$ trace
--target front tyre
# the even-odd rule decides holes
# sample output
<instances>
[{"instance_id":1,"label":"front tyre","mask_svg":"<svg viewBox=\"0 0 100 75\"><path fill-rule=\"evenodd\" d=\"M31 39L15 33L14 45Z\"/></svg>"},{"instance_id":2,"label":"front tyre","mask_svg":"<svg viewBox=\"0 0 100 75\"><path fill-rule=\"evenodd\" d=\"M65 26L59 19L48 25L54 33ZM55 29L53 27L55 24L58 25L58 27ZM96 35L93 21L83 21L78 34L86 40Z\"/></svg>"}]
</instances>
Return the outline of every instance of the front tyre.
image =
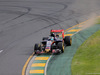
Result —
<instances>
[{"instance_id":1,"label":"front tyre","mask_svg":"<svg viewBox=\"0 0 100 75\"><path fill-rule=\"evenodd\" d=\"M63 54L64 52L64 44L61 42L59 42L58 45L57 43L58 49L60 49Z\"/></svg>"},{"instance_id":2,"label":"front tyre","mask_svg":"<svg viewBox=\"0 0 100 75\"><path fill-rule=\"evenodd\" d=\"M34 51L36 55L36 51L39 50L40 50L41 46L40 48L40 44L35 44L34 47Z\"/></svg>"}]
</instances>

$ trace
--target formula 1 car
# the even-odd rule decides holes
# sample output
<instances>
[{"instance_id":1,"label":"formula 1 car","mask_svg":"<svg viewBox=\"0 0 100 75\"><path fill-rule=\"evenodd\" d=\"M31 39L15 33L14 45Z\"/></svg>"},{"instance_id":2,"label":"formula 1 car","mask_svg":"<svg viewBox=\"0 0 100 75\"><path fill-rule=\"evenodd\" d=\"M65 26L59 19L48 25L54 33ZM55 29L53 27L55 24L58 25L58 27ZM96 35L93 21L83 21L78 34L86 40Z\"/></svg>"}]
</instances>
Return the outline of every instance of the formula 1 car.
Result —
<instances>
[{"instance_id":1,"label":"formula 1 car","mask_svg":"<svg viewBox=\"0 0 100 75\"><path fill-rule=\"evenodd\" d=\"M34 46L34 50L35 54L49 53L63 53L64 51L64 47L67 46L71 46L72 40L73 39L69 36L65 36L64 38L64 30L63 29L61 30L51 30L50 32L50 36L48 37L43 37L42 42L39 44L35 44ZM59 37L59 35L60 35L60 36Z\"/></svg>"}]
</instances>

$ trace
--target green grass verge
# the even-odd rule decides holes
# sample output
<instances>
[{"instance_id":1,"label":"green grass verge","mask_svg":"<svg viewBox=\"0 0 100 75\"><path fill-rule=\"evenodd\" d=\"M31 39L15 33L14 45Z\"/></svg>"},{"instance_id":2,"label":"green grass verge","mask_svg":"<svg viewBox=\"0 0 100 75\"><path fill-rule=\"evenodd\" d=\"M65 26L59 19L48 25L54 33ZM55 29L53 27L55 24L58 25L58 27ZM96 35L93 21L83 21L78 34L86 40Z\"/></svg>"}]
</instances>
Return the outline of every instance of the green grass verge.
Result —
<instances>
[{"instance_id":1,"label":"green grass verge","mask_svg":"<svg viewBox=\"0 0 100 75\"><path fill-rule=\"evenodd\" d=\"M99 72L99 75L100 75L100 30L98 31L90 37L80 46L75 55L72 61L71 69L72 71L72 75L86 75L90 74L93 75L97 75Z\"/></svg>"}]
</instances>

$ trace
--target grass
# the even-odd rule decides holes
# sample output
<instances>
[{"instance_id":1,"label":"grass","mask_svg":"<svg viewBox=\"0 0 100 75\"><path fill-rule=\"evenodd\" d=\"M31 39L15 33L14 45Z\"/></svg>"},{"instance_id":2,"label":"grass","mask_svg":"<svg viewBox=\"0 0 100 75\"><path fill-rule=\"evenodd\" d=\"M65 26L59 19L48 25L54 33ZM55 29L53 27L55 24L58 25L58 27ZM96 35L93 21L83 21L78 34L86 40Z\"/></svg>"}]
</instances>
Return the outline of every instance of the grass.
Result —
<instances>
[{"instance_id":1,"label":"grass","mask_svg":"<svg viewBox=\"0 0 100 75\"><path fill-rule=\"evenodd\" d=\"M98 31L90 37L80 46L75 55L72 61L71 69L72 71L72 75L86 75L90 74L93 75L97 75L99 72L99 75L100 75L100 30Z\"/></svg>"}]
</instances>

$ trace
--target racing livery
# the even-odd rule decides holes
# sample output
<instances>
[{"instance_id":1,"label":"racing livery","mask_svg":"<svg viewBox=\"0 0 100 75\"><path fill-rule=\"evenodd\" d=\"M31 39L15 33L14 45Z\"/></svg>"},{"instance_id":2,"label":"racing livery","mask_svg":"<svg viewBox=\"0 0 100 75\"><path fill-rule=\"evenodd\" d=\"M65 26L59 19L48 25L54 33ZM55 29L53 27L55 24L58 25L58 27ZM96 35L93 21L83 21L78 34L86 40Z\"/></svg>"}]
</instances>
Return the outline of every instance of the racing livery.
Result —
<instances>
[{"instance_id":1,"label":"racing livery","mask_svg":"<svg viewBox=\"0 0 100 75\"><path fill-rule=\"evenodd\" d=\"M65 36L64 38L64 30L62 29L60 30L51 30L50 32L50 36L48 37L43 37L42 42L39 44L35 44L34 46L34 50L35 54L48 53L63 53L64 51L64 47L67 46L71 46L72 40L73 39L69 36ZM60 36L60 37L59 38L59 36Z\"/></svg>"}]
</instances>

